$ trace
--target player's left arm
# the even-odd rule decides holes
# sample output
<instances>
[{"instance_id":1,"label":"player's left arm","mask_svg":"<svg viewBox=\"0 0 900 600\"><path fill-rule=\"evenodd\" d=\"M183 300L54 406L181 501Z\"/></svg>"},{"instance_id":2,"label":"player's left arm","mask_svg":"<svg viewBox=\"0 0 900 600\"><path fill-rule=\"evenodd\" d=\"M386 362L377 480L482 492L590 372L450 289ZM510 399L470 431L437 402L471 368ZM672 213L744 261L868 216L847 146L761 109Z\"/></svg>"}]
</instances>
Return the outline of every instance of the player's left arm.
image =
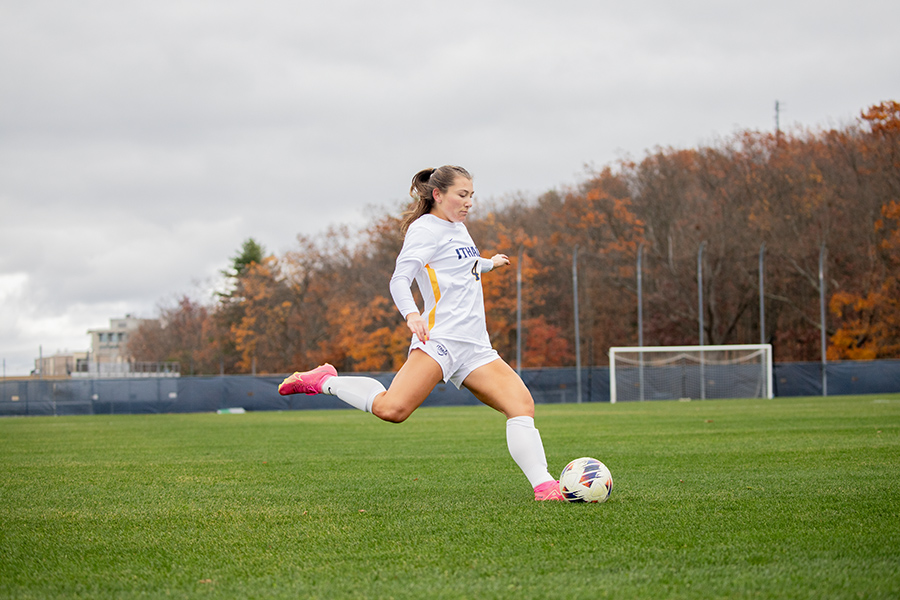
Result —
<instances>
[{"instance_id":1,"label":"player's left arm","mask_svg":"<svg viewBox=\"0 0 900 600\"><path fill-rule=\"evenodd\" d=\"M508 265L510 264L510 260L508 256L504 254L496 254L489 259L482 259L482 272L486 272L498 267Z\"/></svg>"}]
</instances>

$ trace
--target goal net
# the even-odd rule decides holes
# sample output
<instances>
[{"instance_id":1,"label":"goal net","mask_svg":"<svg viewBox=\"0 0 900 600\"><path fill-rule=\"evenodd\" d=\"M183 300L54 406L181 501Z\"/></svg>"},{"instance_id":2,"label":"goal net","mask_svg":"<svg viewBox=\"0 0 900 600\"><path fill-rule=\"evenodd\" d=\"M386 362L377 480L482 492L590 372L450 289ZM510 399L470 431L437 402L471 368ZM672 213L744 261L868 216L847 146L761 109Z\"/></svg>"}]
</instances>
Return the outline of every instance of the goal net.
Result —
<instances>
[{"instance_id":1,"label":"goal net","mask_svg":"<svg viewBox=\"0 0 900 600\"><path fill-rule=\"evenodd\" d=\"M621 347L610 348L610 402L642 400L773 397L772 378L772 352L770 344L747 344L740 345L672 346Z\"/></svg>"}]
</instances>

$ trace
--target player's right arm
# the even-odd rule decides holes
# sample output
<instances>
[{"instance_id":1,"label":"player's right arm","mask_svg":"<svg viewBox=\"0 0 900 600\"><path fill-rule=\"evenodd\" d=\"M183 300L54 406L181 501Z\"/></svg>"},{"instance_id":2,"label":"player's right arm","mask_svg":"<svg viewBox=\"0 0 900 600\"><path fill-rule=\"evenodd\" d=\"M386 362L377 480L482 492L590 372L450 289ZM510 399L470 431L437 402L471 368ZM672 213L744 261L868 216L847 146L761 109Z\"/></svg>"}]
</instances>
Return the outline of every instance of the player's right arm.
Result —
<instances>
[{"instance_id":1,"label":"player's right arm","mask_svg":"<svg viewBox=\"0 0 900 600\"><path fill-rule=\"evenodd\" d=\"M408 232L402 249L396 260L395 269L390 282L390 292L396 306L405 319L409 330L423 342L428 340L428 324L420 314L411 291L412 282L417 274L433 255L437 244L431 235L426 231L412 228Z\"/></svg>"},{"instance_id":2,"label":"player's right arm","mask_svg":"<svg viewBox=\"0 0 900 600\"><path fill-rule=\"evenodd\" d=\"M424 342L428 341L429 337L428 326L426 320L417 312L412 312L406 316L406 322L408 327L413 334L417 336L420 341Z\"/></svg>"}]
</instances>

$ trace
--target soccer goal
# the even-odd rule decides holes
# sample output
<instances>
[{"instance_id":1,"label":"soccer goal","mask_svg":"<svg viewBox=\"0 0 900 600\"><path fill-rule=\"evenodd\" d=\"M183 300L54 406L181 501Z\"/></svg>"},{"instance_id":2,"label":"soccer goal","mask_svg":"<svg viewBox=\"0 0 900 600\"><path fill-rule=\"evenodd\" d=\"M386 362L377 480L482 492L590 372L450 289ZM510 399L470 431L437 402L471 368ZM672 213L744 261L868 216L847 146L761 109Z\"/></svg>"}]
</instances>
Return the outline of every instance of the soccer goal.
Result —
<instances>
[{"instance_id":1,"label":"soccer goal","mask_svg":"<svg viewBox=\"0 0 900 600\"><path fill-rule=\"evenodd\" d=\"M739 345L613 347L609 350L610 363L610 398L612 403L620 401L677 399L748 398L773 398L771 344L747 344Z\"/></svg>"}]
</instances>

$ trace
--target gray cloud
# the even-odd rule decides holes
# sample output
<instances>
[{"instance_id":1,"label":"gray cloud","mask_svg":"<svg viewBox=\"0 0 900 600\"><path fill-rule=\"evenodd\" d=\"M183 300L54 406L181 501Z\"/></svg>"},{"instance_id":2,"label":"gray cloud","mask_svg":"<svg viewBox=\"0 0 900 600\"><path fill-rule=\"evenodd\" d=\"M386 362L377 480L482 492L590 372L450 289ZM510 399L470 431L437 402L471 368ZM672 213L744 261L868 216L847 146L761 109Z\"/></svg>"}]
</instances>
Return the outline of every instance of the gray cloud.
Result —
<instances>
[{"instance_id":1,"label":"gray cloud","mask_svg":"<svg viewBox=\"0 0 900 600\"><path fill-rule=\"evenodd\" d=\"M888 1L835 2L767 1L738 5L702 0L625 5L575 0L559 5L533 1L400 2L243 0L141 3L37 1L0 7L0 301L0 356L6 358L8 375L28 372L41 344L45 353L87 347L86 330L127 312L151 316L159 302L183 292L209 288L244 239L253 236L275 253L290 250L298 233L313 234L337 223L364 224L367 205L394 207L403 201L410 176L424 166L458 162L473 171L482 199L520 192L536 194L577 181L587 164L601 165L660 146L690 147L740 129L772 129L774 100L783 101L782 125L815 127L849 122L867 105L900 96L895 27L900 7Z\"/></svg>"}]
</instances>

